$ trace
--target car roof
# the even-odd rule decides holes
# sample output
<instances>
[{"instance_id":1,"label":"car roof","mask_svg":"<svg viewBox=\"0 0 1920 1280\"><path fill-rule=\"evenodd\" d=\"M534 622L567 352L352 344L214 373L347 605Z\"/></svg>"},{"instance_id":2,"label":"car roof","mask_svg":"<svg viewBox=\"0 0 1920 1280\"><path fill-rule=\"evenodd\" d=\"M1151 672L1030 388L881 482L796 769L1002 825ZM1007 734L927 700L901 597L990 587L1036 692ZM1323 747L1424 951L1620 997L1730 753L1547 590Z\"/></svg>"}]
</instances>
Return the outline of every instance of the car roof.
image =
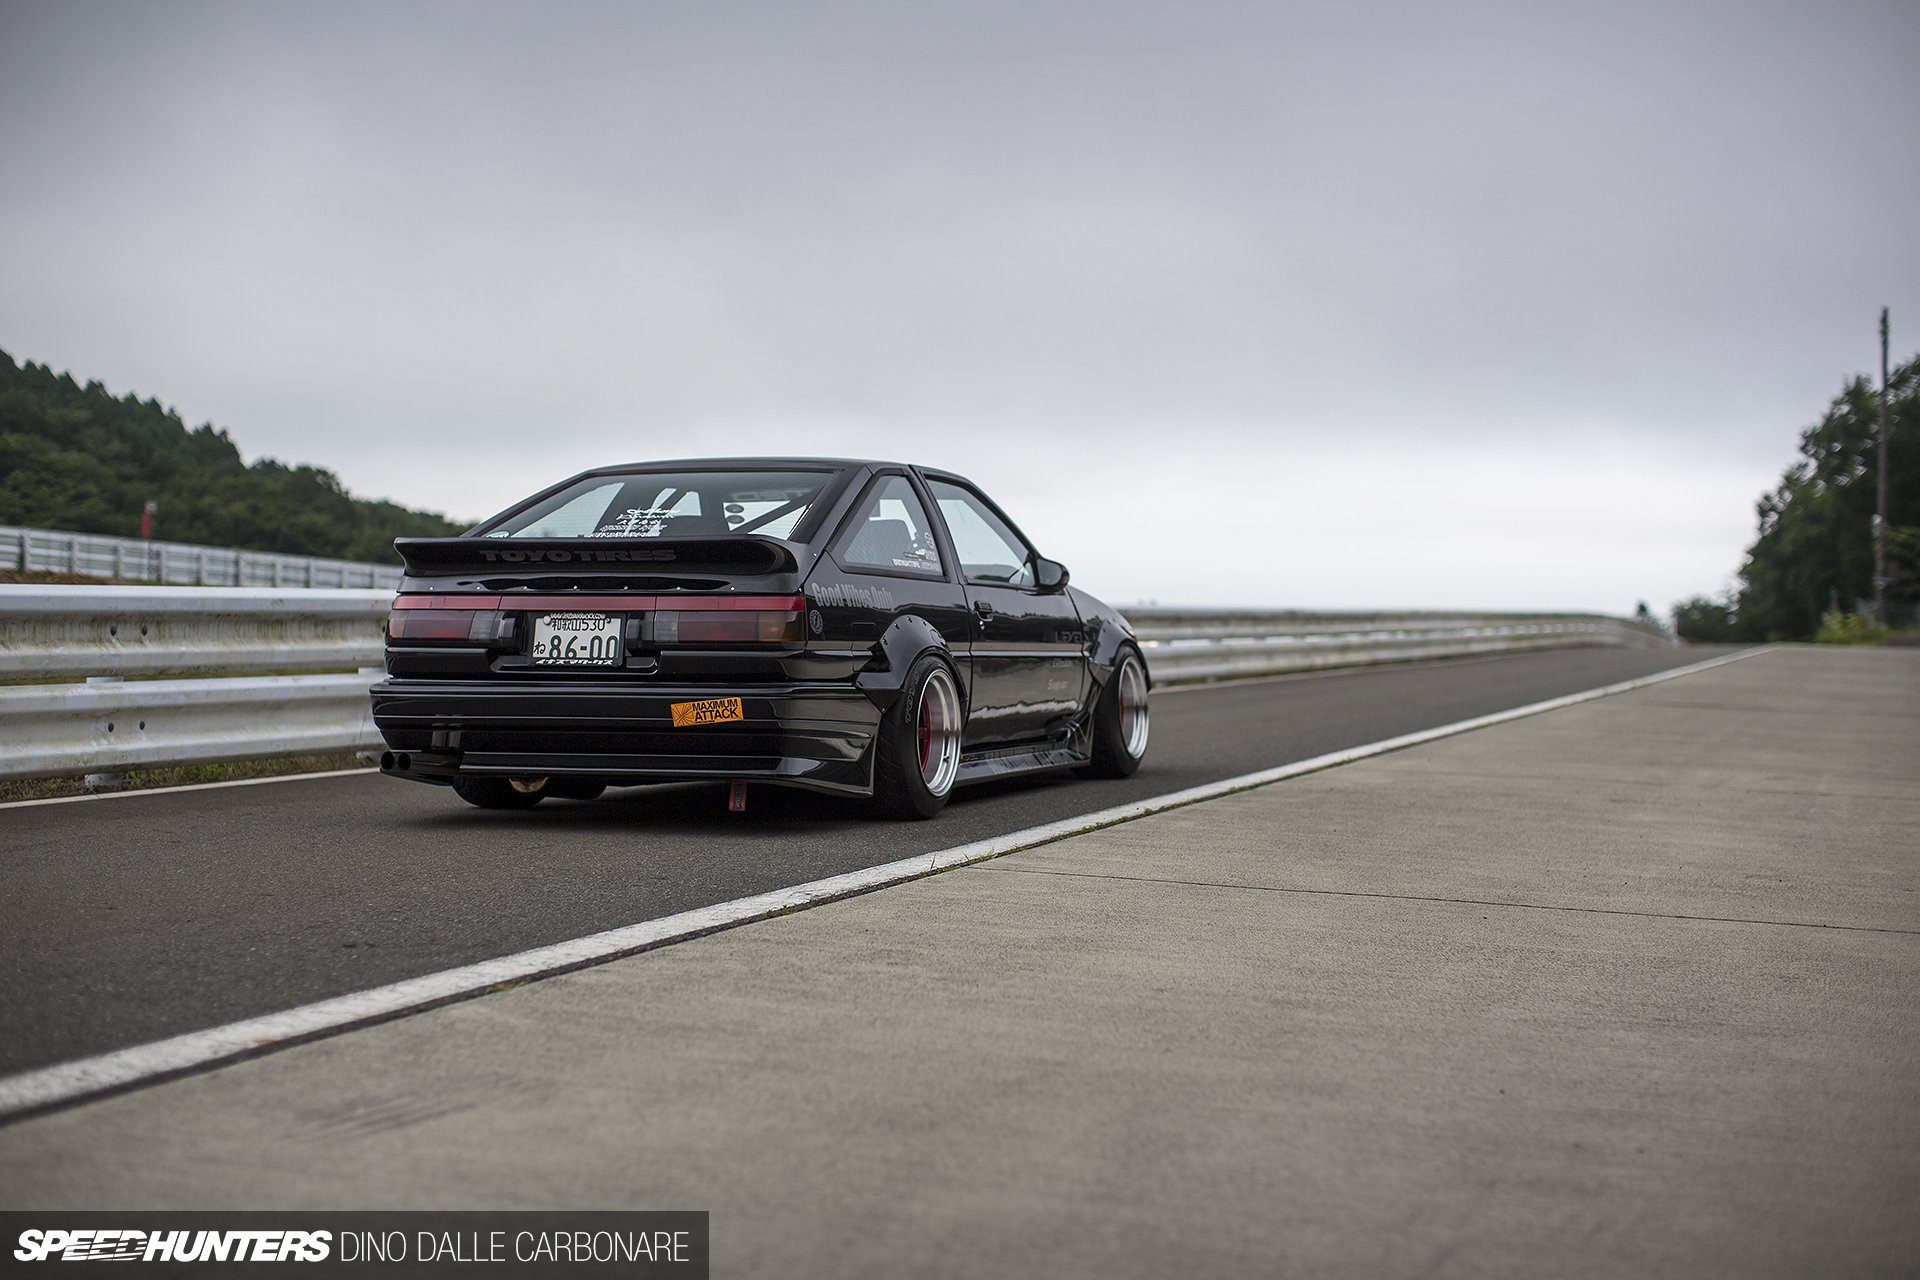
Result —
<instances>
[{"instance_id":1,"label":"car roof","mask_svg":"<svg viewBox=\"0 0 1920 1280\"><path fill-rule=\"evenodd\" d=\"M794 467L808 469L847 470L859 467L912 469L928 475L958 476L947 469L897 460L811 456L733 456L720 457L649 460L598 466L579 473L584 475L706 468L721 469L770 469L780 467Z\"/></svg>"},{"instance_id":2,"label":"car roof","mask_svg":"<svg viewBox=\"0 0 1920 1280\"><path fill-rule=\"evenodd\" d=\"M823 457L715 457L683 459L653 460L596 467L582 474L620 473L709 468L714 469L770 469L785 467L808 469L845 470L857 467L904 467L910 464L879 460Z\"/></svg>"},{"instance_id":3,"label":"car roof","mask_svg":"<svg viewBox=\"0 0 1920 1280\"><path fill-rule=\"evenodd\" d=\"M775 457L738 456L724 457L656 460L608 465L589 469L570 478L566 484L585 477L666 471L707 469L722 470L790 468L808 470L828 470L838 473L860 468L913 470L928 478L956 481L967 487L972 487L972 482L962 475L945 469L891 460L824 457Z\"/></svg>"}]
</instances>

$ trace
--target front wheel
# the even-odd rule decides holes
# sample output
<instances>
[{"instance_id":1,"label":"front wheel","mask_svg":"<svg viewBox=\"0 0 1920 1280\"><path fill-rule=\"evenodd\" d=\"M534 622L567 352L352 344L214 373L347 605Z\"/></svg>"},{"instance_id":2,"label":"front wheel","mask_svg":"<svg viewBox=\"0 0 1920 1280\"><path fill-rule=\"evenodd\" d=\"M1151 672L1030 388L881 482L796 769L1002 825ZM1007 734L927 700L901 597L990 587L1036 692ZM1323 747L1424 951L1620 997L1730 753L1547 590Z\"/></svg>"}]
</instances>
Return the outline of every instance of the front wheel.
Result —
<instances>
[{"instance_id":1,"label":"front wheel","mask_svg":"<svg viewBox=\"0 0 1920 1280\"><path fill-rule=\"evenodd\" d=\"M1102 692L1096 708L1093 728L1091 761L1083 772L1094 777L1123 778L1135 773L1144 757L1149 734L1148 683L1144 666L1138 654L1130 649L1123 652L1120 662Z\"/></svg>"},{"instance_id":2,"label":"front wheel","mask_svg":"<svg viewBox=\"0 0 1920 1280\"><path fill-rule=\"evenodd\" d=\"M874 808L885 815L908 819L931 819L944 805L958 773L964 720L957 684L951 669L937 657L925 654L912 665L901 695L882 721L876 747Z\"/></svg>"}]
</instances>

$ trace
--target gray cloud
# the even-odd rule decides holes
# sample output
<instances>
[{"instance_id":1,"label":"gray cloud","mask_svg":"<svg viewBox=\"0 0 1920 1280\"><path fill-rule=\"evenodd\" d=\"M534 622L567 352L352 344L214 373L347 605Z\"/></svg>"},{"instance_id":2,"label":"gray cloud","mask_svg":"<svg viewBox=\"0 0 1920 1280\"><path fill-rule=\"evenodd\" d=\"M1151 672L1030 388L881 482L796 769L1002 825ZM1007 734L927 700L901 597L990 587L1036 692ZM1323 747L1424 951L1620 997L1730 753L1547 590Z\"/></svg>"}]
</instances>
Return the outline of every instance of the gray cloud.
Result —
<instances>
[{"instance_id":1,"label":"gray cloud","mask_svg":"<svg viewBox=\"0 0 1920 1280\"><path fill-rule=\"evenodd\" d=\"M1879 305L1920 327L1919 180L1898 158L1920 118L1906 57L1920 42L1911 4L1476 5L1060 4L73 5L0 3L0 164L21 178L1 201L0 345L230 426L248 450L332 466L357 490L476 516L571 468L628 456L822 450L939 460L1024 496L1024 515L1090 586L1116 595L1319 604L1526 604L1617 609L1719 586L1751 532L1751 504L1846 375L1868 366ZM1201 533L1223 520L1245 539L1280 539L1285 571L1249 586Z\"/></svg>"}]
</instances>

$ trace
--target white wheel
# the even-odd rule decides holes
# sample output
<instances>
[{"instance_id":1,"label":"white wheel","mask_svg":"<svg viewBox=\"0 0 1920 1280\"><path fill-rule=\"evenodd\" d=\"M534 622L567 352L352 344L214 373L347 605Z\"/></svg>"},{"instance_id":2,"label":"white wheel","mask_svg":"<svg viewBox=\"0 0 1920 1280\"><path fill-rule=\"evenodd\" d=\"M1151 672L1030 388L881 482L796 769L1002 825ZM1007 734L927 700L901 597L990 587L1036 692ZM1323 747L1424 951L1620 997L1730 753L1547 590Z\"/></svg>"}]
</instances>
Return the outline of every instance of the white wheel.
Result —
<instances>
[{"instance_id":1,"label":"white wheel","mask_svg":"<svg viewBox=\"0 0 1920 1280\"><path fill-rule=\"evenodd\" d=\"M898 700L883 719L876 748L874 804L878 811L900 818L923 819L933 817L943 806L957 778L961 756L964 713L954 674L942 659L929 652L913 662Z\"/></svg>"},{"instance_id":2,"label":"white wheel","mask_svg":"<svg viewBox=\"0 0 1920 1280\"><path fill-rule=\"evenodd\" d=\"M943 666L935 665L927 675L921 687L916 729L916 744L922 781L932 796L944 797L951 789L957 774L961 753L961 719L958 693L951 673Z\"/></svg>"},{"instance_id":3,"label":"white wheel","mask_svg":"<svg viewBox=\"0 0 1920 1280\"><path fill-rule=\"evenodd\" d=\"M1135 650L1123 650L1119 663L1102 692L1095 713L1092 735L1092 755L1085 772L1101 777L1116 778L1131 776L1138 768L1144 756L1150 732L1147 676L1143 662Z\"/></svg>"}]
</instances>

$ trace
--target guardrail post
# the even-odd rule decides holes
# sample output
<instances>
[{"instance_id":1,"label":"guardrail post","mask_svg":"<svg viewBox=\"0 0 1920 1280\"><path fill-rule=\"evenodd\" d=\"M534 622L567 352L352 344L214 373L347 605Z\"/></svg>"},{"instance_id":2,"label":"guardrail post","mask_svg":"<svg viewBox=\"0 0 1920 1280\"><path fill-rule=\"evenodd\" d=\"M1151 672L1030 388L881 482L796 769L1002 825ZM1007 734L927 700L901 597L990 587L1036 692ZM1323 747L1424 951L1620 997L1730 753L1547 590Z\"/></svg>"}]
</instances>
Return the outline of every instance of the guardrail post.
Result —
<instances>
[{"instance_id":1,"label":"guardrail post","mask_svg":"<svg viewBox=\"0 0 1920 1280\"><path fill-rule=\"evenodd\" d=\"M124 774L118 772L86 773L83 780L86 789L95 792L109 792L122 790L124 783ZM88 685L113 684L124 683L121 676L90 676L84 681Z\"/></svg>"},{"instance_id":2,"label":"guardrail post","mask_svg":"<svg viewBox=\"0 0 1920 1280\"><path fill-rule=\"evenodd\" d=\"M387 678L388 672L384 664L377 666L360 666L357 671L358 675L366 679L370 689L374 683ZM368 748L355 752L356 757L363 763L370 766L377 766L384 748L384 743L377 743Z\"/></svg>"}]
</instances>

